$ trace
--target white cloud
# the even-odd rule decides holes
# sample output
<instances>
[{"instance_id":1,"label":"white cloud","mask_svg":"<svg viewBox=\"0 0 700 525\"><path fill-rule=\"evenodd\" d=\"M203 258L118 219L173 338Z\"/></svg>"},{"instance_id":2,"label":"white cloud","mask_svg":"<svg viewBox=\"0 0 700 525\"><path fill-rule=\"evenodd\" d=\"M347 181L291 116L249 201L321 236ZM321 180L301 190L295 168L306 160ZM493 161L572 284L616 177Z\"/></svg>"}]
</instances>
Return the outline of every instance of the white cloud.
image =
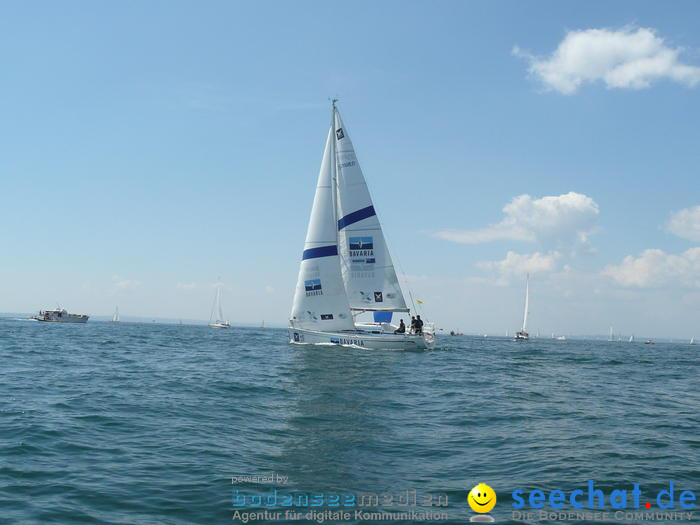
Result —
<instances>
[{"instance_id":1,"label":"white cloud","mask_svg":"<svg viewBox=\"0 0 700 525\"><path fill-rule=\"evenodd\" d=\"M683 209L672 214L666 225L666 230L682 238L693 241L700 241L700 205L695 207Z\"/></svg>"},{"instance_id":2,"label":"white cloud","mask_svg":"<svg viewBox=\"0 0 700 525\"><path fill-rule=\"evenodd\" d=\"M130 288L134 288L140 285L140 281L130 280L123 280L115 283L115 286L122 289Z\"/></svg>"},{"instance_id":3,"label":"white cloud","mask_svg":"<svg viewBox=\"0 0 700 525\"><path fill-rule=\"evenodd\" d=\"M628 256L618 265L608 265L603 269L602 274L610 277L623 286L645 288L652 288L666 286L677 286L691 288L700 287L700 248L692 248L680 254L670 254L658 249L647 249L638 257Z\"/></svg>"},{"instance_id":4,"label":"white cloud","mask_svg":"<svg viewBox=\"0 0 700 525\"><path fill-rule=\"evenodd\" d=\"M500 222L478 230L446 230L438 232L434 235L450 241L467 244L476 244L499 240L535 241L547 248L557 249L588 245L588 238L594 232L600 208L591 197L575 192L570 192L556 196L547 196L537 199L525 194L516 197L502 209L505 216Z\"/></svg>"},{"instance_id":5,"label":"white cloud","mask_svg":"<svg viewBox=\"0 0 700 525\"><path fill-rule=\"evenodd\" d=\"M512 54L525 58L530 62L529 73L540 79L547 88L566 94L572 94L583 84L601 80L610 88L640 89L649 87L654 80L667 79L692 87L700 81L700 67L685 64L678 60L682 48L673 48L666 45L663 38L657 36L654 29L628 27L618 30L604 29L591 29L568 32L555 51L548 58L536 57L515 47Z\"/></svg>"},{"instance_id":6,"label":"white cloud","mask_svg":"<svg viewBox=\"0 0 700 525\"><path fill-rule=\"evenodd\" d=\"M504 286L509 283L511 278L516 276L521 277L528 273L533 274L540 272L552 272L557 266L557 262L560 257L559 252L552 252L544 254L539 252L531 254L519 254L512 251L508 251L505 258L499 261L485 261L479 262L475 265L482 270L492 275L492 279L484 279Z\"/></svg>"},{"instance_id":7,"label":"white cloud","mask_svg":"<svg viewBox=\"0 0 700 525\"><path fill-rule=\"evenodd\" d=\"M126 279L118 275L112 275L113 286L118 289L126 289L139 287L141 283L136 280Z\"/></svg>"}]
</instances>

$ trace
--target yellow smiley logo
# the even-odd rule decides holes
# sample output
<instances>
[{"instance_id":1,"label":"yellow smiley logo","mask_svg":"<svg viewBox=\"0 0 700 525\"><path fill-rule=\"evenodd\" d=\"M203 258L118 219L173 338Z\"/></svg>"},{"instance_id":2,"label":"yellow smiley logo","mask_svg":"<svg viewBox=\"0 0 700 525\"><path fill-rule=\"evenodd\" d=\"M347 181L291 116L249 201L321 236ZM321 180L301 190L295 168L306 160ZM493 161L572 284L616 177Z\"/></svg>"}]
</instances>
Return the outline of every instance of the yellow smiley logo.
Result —
<instances>
[{"instance_id":1,"label":"yellow smiley logo","mask_svg":"<svg viewBox=\"0 0 700 525\"><path fill-rule=\"evenodd\" d=\"M468 501L471 508L478 513L486 513L493 509L497 500L495 491L489 486L483 483L478 483L470 492L468 496Z\"/></svg>"}]
</instances>

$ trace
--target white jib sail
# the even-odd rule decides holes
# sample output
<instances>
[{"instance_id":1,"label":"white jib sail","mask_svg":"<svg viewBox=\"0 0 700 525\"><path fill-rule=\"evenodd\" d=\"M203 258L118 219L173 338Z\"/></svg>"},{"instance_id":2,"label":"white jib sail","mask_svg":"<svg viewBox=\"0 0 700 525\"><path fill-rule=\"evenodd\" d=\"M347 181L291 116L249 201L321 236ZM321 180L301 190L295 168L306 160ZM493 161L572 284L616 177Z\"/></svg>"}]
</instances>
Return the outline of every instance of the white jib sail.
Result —
<instances>
[{"instance_id":1,"label":"white jib sail","mask_svg":"<svg viewBox=\"0 0 700 525\"><path fill-rule=\"evenodd\" d=\"M338 252L337 217L334 200L334 141L331 140L333 129L329 129L308 228L291 315L291 325L295 327L325 331L351 330L355 328L342 278Z\"/></svg>"},{"instance_id":2,"label":"white jib sail","mask_svg":"<svg viewBox=\"0 0 700 525\"><path fill-rule=\"evenodd\" d=\"M526 292L525 303L524 316L522 328L522 332L527 332L527 324L529 312L529 274L526 279Z\"/></svg>"},{"instance_id":3,"label":"white jib sail","mask_svg":"<svg viewBox=\"0 0 700 525\"><path fill-rule=\"evenodd\" d=\"M222 287L220 286L219 285L217 298L218 310L218 318L219 322L224 322L224 317L222 309L222 300L221 302L222 294Z\"/></svg>"},{"instance_id":4,"label":"white jib sail","mask_svg":"<svg viewBox=\"0 0 700 525\"><path fill-rule=\"evenodd\" d=\"M392 311L408 311L378 218L364 177L347 130L344 126L337 109L334 113L334 137L336 144L337 167L338 215L338 238L343 278L347 292L350 307L355 310Z\"/></svg>"}]
</instances>

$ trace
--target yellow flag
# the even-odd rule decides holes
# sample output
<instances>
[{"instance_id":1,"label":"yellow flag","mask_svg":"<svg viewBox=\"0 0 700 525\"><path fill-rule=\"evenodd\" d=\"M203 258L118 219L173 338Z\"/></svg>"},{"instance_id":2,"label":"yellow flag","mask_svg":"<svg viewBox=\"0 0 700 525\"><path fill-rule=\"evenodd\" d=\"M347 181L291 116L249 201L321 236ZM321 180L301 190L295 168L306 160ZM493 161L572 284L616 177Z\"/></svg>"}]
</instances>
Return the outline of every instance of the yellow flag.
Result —
<instances>
[{"instance_id":1,"label":"yellow flag","mask_svg":"<svg viewBox=\"0 0 700 525\"><path fill-rule=\"evenodd\" d=\"M423 301L421 300L417 300L418 304L423 304Z\"/></svg>"}]
</instances>

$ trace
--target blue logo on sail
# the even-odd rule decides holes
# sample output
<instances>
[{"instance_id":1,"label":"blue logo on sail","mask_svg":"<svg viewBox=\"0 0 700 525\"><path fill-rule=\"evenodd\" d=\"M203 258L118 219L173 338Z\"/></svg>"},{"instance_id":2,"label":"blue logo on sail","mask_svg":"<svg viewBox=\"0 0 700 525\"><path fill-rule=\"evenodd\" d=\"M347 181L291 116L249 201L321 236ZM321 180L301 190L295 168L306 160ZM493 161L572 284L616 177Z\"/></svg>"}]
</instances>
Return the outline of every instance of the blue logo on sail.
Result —
<instances>
[{"instance_id":1,"label":"blue logo on sail","mask_svg":"<svg viewBox=\"0 0 700 525\"><path fill-rule=\"evenodd\" d=\"M305 280L304 283L305 288L306 296L321 295L322 293L322 287L320 279L312 279L310 280Z\"/></svg>"},{"instance_id":2,"label":"blue logo on sail","mask_svg":"<svg viewBox=\"0 0 700 525\"><path fill-rule=\"evenodd\" d=\"M366 237L349 237L349 250L373 250L373 238L370 236Z\"/></svg>"},{"instance_id":3,"label":"blue logo on sail","mask_svg":"<svg viewBox=\"0 0 700 525\"><path fill-rule=\"evenodd\" d=\"M350 260L353 265L362 265L375 264L373 236L364 236L362 237L349 237L348 242Z\"/></svg>"}]
</instances>

